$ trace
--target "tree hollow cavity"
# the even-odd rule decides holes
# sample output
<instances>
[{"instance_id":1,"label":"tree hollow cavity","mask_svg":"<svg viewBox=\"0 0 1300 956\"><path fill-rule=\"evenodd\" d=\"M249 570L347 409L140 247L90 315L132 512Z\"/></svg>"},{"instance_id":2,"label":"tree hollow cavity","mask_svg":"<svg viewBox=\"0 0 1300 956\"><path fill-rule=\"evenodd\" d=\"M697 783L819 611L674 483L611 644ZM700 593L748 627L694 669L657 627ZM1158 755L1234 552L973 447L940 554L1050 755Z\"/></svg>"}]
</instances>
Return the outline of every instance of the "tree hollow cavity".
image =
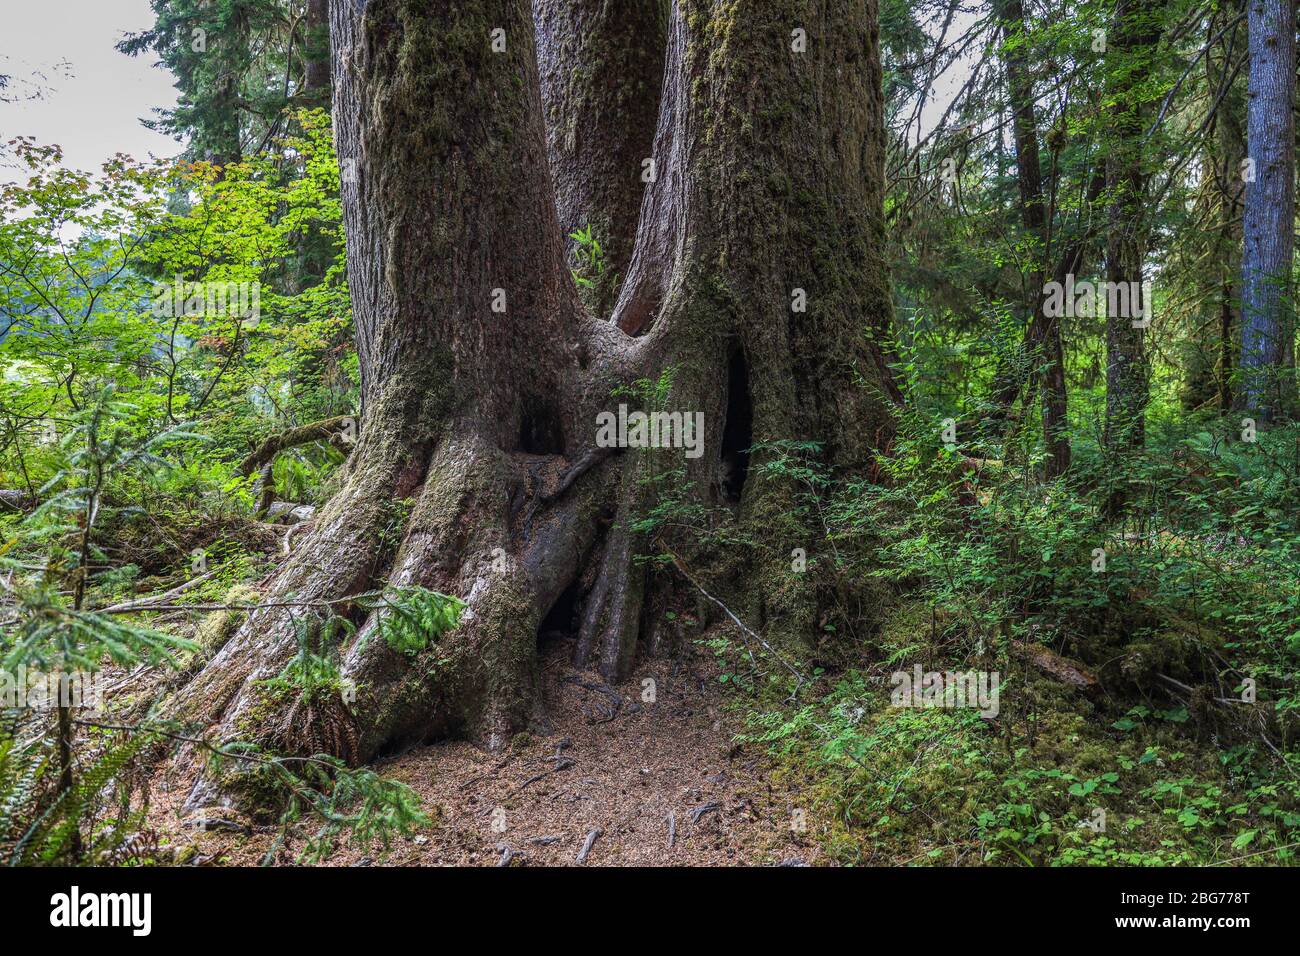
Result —
<instances>
[{"instance_id":1,"label":"tree hollow cavity","mask_svg":"<svg viewBox=\"0 0 1300 956\"><path fill-rule=\"evenodd\" d=\"M724 501L734 504L740 502L748 472L750 448L753 442L752 429L752 404L750 395L748 367L742 352L738 348L729 358L726 415L722 434L718 482L720 495Z\"/></svg>"},{"instance_id":2,"label":"tree hollow cavity","mask_svg":"<svg viewBox=\"0 0 1300 956\"><path fill-rule=\"evenodd\" d=\"M518 450L528 454L545 455L563 455L565 446L563 430L557 409L552 402L532 397L525 400L521 414Z\"/></svg>"},{"instance_id":3,"label":"tree hollow cavity","mask_svg":"<svg viewBox=\"0 0 1300 956\"><path fill-rule=\"evenodd\" d=\"M580 625L581 598L580 583L576 578L558 597L539 625L537 631L537 647L540 649L554 641L576 636Z\"/></svg>"}]
</instances>

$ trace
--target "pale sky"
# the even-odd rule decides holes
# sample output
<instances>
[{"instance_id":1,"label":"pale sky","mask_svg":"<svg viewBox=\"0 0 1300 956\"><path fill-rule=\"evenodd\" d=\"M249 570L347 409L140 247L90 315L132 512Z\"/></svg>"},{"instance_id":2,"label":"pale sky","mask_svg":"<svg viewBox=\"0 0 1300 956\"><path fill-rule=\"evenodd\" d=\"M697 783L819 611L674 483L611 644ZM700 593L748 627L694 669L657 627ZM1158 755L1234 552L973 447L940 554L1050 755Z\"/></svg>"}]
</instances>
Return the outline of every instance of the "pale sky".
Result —
<instances>
[{"instance_id":1,"label":"pale sky","mask_svg":"<svg viewBox=\"0 0 1300 956\"><path fill-rule=\"evenodd\" d=\"M5 95L21 94L28 88L23 80L35 73L45 73L44 85L52 88L39 100L0 104L0 144L18 135L31 135L41 143L54 143L63 147L67 166L94 171L117 151L127 153L138 159L175 156L182 146L171 138L144 128L139 119L152 117L152 108L174 106L176 98L172 74L156 66L153 53L132 58L116 52L115 44L125 33L148 28L154 22L149 0L0 0L0 73L14 77ZM9 161L0 156L0 181L11 181L16 171Z\"/></svg>"}]
</instances>

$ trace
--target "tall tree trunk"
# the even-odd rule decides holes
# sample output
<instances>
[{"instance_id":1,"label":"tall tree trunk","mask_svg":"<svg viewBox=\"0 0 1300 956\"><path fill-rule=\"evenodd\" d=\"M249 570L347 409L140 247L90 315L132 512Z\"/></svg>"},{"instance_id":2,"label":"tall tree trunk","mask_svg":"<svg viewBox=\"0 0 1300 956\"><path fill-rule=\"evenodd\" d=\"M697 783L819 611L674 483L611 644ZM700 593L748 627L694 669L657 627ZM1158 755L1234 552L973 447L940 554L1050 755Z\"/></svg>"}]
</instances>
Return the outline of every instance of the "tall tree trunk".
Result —
<instances>
[{"instance_id":1,"label":"tall tree trunk","mask_svg":"<svg viewBox=\"0 0 1300 956\"><path fill-rule=\"evenodd\" d=\"M1143 447L1146 409L1149 399L1149 369L1144 347L1144 332L1138 317L1152 304L1144 301L1142 289L1145 227L1143 203L1146 179L1143 167L1144 112L1135 97L1152 61L1151 54L1159 40L1160 0L1118 0L1109 51L1110 136L1107 151L1107 188L1110 200L1106 261L1106 279L1112 289L1133 290L1107 303L1106 333L1107 355L1104 445L1109 453L1121 454ZM1120 307L1127 297L1127 308Z\"/></svg>"},{"instance_id":2,"label":"tall tree trunk","mask_svg":"<svg viewBox=\"0 0 1300 956\"><path fill-rule=\"evenodd\" d=\"M1235 366L1239 331L1243 193L1242 163L1246 157L1244 118L1245 106L1241 88L1230 80L1235 67L1233 52L1243 49L1243 28L1238 24L1225 31L1223 20L1237 15L1230 8L1210 18L1205 28L1209 37L1220 36L1206 55L1206 83L1212 97L1227 83L1231 83L1211 119L1211 135L1207 136L1204 165L1205 185L1198 199L1197 213L1210 224L1205 234L1204 260L1209 270L1207 287L1198 291L1204 295L1208 306L1189 336L1185 386L1182 395L1183 408L1193 410L1214 404L1224 414L1232 407L1232 377Z\"/></svg>"},{"instance_id":3,"label":"tall tree trunk","mask_svg":"<svg viewBox=\"0 0 1300 956\"><path fill-rule=\"evenodd\" d=\"M664 0L533 0L543 107L560 228L565 235L589 227L604 250L604 274L588 277L594 283L593 309L600 318L609 317L620 278L628 272L647 172L642 163L651 157L664 69L667 28Z\"/></svg>"},{"instance_id":4,"label":"tall tree trunk","mask_svg":"<svg viewBox=\"0 0 1300 956\"><path fill-rule=\"evenodd\" d=\"M1032 311L1027 342L1030 359L1041 378L1043 407L1042 418L1046 459L1044 476L1050 480L1068 471L1071 451L1067 428L1068 403L1060 325L1046 315L1046 258L1049 254L1049 234L1046 216L1037 120L1027 44L1027 24L1021 0L1001 0L997 9L1003 25L1008 94L1012 110L1017 172L1023 225L1033 244L1033 266L1031 271Z\"/></svg>"},{"instance_id":5,"label":"tall tree trunk","mask_svg":"<svg viewBox=\"0 0 1300 956\"><path fill-rule=\"evenodd\" d=\"M1247 145L1254 175L1247 180L1243 229L1242 285L1241 406L1266 421L1293 411L1295 395L1294 331L1290 298L1293 251L1295 151L1293 110L1295 97L1295 9L1293 0L1248 0L1249 82L1247 116Z\"/></svg>"},{"instance_id":6,"label":"tall tree trunk","mask_svg":"<svg viewBox=\"0 0 1300 956\"><path fill-rule=\"evenodd\" d=\"M658 475L671 471L689 503L755 545L709 549L663 530L654 540L707 579L733 610L788 646L818 632L826 596L815 577L791 572L790 551L810 544L791 483L751 476L777 452L748 450L755 442L791 439L820 442L823 462L840 473L858 472L889 433L888 376L880 346L891 322L882 230L883 123L875 3L869 0L780 0L743 13L705 0L681 0L672 8L653 157L659 170L642 203L636 246L613 322L584 311L565 265L549 170L532 20L527 0L347 0L331 6L339 157L357 159L358 181L342 187L364 401L360 435L339 489L270 590L302 600L338 600L382 584L417 584L460 596L468 603L459 627L413 657L372 638L376 622L355 606L339 605L360 627L343 652L343 672L358 688L354 707L320 704L306 729L257 680L277 673L297 649L293 631L276 608L259 610L176 699L177 714L220 722L223 732L296 751L323 744L348 760L363 761L390 745L458 732L496 745L532 711L538 627L557 606L572 605L579 658L613 679L628 674L651 591L668 585L635 559L650 546L633 521L647 517ZM619 409L615 388L662 376L672 383L663 407L703 415L703 455L689 458L680 448L600 448L596 416ZM806 31L806 53L791 49L798 31Z\"/></svg>"},{"instance_id":7,"label":"tall tree trunk","mask_svg":"<svg viewBox=\"0 0 1300 956\"><path fill-rule=\"evenodd\" d=\"M329 107L331 80L329 26L329 0L307 0L305 23L304 51L302 55L304 64L304 75L303 94L307 105Z\"/></svg>"},{"instance_id":8,"label":"tall tree trunk","mask_svg":"<svg viewBox=\"0 0 1300 956\"><path fill-rule=\"evenodd\" d=\"M210 128L204 138L203 158L214 165L221 166L242 162L244 148L243 139L244 129L241 119L244 109L241 103L241 82L248 60L251 29L248 10L237 4L230 9L230 21L220 35L208 38L210 52L203 55L214 57L218 70L213 81L217 92L212 101Z\"/></svg>"}]
</instances>

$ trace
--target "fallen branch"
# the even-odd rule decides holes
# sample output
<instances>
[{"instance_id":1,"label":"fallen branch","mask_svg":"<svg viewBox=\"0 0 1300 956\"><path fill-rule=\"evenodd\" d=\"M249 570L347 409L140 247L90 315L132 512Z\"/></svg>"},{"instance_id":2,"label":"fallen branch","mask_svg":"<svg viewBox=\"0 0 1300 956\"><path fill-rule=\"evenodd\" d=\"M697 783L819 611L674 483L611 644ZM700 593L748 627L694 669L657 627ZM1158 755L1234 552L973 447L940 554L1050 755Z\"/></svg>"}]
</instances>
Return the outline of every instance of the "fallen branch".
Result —
<instances>
[{"instance_id":1,"label":"fallen branch","mask_svg":"<svg viewBox=\"0 0 1300 956\"><path fill-rule=\"evenodd\" d=\"M248 455L239 466L239 473L246 477L272 462L277 454L286 449L317 441L327 441L346 454L350 447L340 439L344 432L355 419L351 416L341 416L296 427L266 438L258 448Z\"/></svg>"},{"instance_id":2,"label":"fallen branch","mask_svg":"<svg viewBox=\"0 0 1300 956\"><path fill-rule=\"evenodd\" d=\"M178 586L159 594L134 599L111 606L97 613L121 613L144 608L170 600L188 590L209 579L216 573L215 569L192 578Z\"/></svg>"},{"instance_id":3,"label":"fallen branch","mask_svg":"<svg viewBox=\"0 0 1300 956\"><path fill-rule=\"evenodd\" d=\"M692 819L692 823L698 825L700 819L707 813L720 811L720 804L713 802L709 802L693 809L689 811Z\"/></svg>"},{"instance_id":4,"label":"fallen branch","mask_svg":"<svg viewBox=\"0 0 1300 956\"><path fill-rule=\"evenodd\" d=\"M1101 688L1097 678L1080 665L1057 654L1049 648L1039 644L1013 641L1010 648L1046 675L1062 683L1079 689L1089 694L1095 693Z\"/></svg>"},{"instance_id":5,"label":"fallen branch","mask_svg":"<svg viewBox=\"0 0 1300 956\"><path fill-rule=\"evenodd\" d=\"M590 712L586 713L591 723L605 723L614 720L621 711L623 703L622 697L607 685L586 681L573 676L569 676L564 679L586 689L604 695L611 703L602 717L596 717Z\"/></svg>"},{"instance_id":6,"label":"fallen branch","mask_svg":"<svg viewBox=\"0 0 1300 956\"><path fill-rule=\"evenodd\" d=\"M544 778L574 766L575 762L572 758L563 757L558 759L555 767L538 774L530 778L511 791L511 795L517 794L530 785Z\"/></svg>"}]
</instances>

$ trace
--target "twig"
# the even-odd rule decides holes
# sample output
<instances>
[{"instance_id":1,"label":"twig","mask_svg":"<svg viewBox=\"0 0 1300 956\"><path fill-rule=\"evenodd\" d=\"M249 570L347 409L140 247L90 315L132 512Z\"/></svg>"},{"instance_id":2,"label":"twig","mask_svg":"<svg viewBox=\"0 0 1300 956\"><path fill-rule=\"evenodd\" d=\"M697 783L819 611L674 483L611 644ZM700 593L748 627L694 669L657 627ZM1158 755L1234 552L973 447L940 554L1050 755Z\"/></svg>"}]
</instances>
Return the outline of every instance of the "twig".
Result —
<instances>
[{"instance_id":1,"label":"twig","mask_svg":"<svg viewBox=\"0 0 1300 956\"><path fill-rule=\"evenodd\" d=\"M781 655L765 640L756 632L743 623L722 601L710 593L691 576L678 556L670 550L666 550L674 565L690 583L708 599L721 608L742 631L756 640L796 677L797 683L787 702L795 699L799 690L806 681L801 672ZM753 657L751 649L751 661Z\"/></svg>"},{"instance_id":2,"label":"twig","mask_svg":"<svg viewBox=\"0 0 1300 956\"><path fill-rule=\"evenodd\" d=\"M709 802L693 809L689 811L692 818L692 823L698 825L700 819L706 814L712 812L716 812L720 810L720 804L713 802Z\"/></svg>"},{"instance_id":3,"label":"twig","mask_svg":"<svg viewBox=\"0 0 1300 956\"><path fill-rule=\"evenodd\" d=\"M533 783L573 766L575 762L572 758L562 757L557 760L557 765L553 768L542 772L530 778L511 791L511 795L516 794L524 789Z\"/></svg>"}]
</instances>

